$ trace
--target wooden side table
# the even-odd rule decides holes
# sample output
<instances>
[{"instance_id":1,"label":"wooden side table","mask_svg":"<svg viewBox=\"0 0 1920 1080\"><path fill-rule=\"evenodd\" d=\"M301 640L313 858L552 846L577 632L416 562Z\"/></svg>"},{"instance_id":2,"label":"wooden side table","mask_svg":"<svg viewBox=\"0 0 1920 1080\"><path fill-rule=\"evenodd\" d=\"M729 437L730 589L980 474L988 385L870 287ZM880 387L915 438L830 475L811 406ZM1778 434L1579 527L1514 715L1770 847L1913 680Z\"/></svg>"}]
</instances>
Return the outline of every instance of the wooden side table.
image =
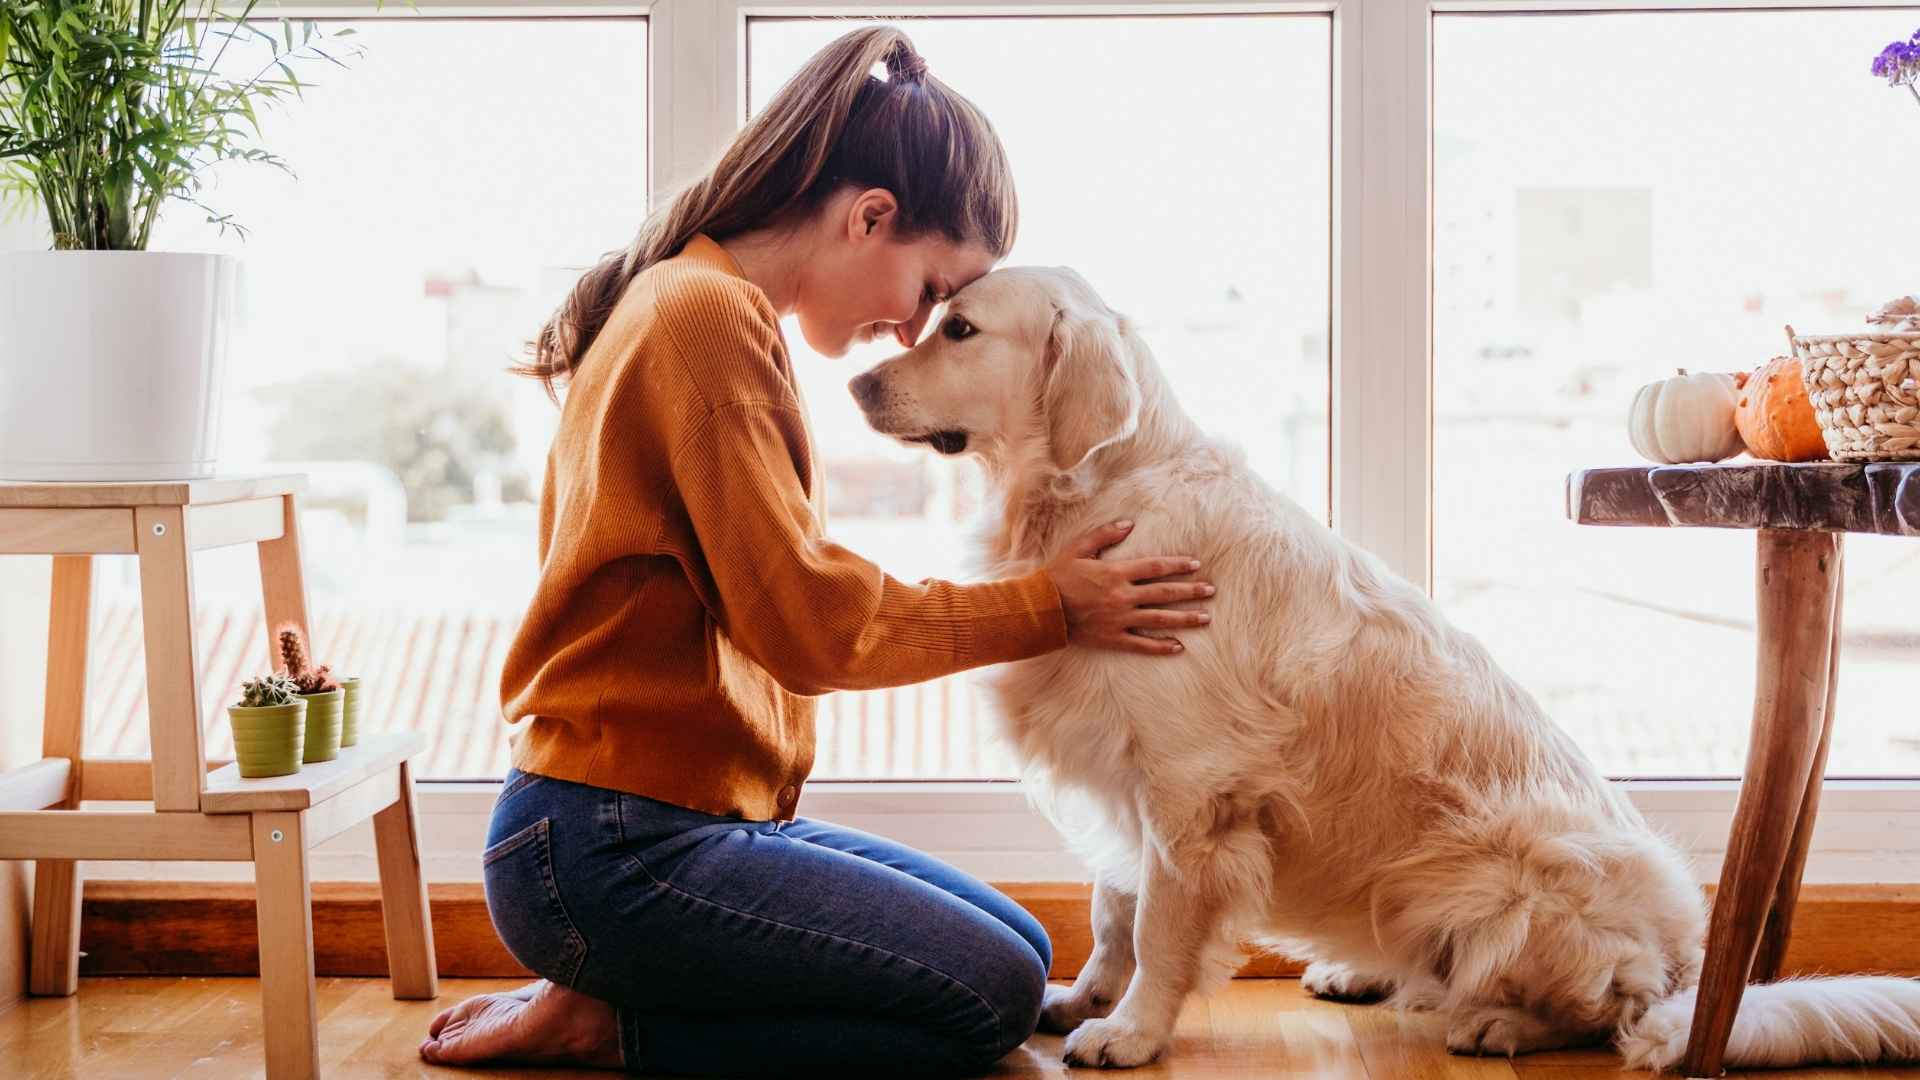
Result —
<instances>
[{"instance_id":1,"label":"wooden side table","mask_svg":"<svg viewBox=\"0 0 1920 1080\"><path fill-rule=\"evenodd\" d=\"M266 614L268 668L278 667L275 629L291 622L311 639L296 516L299 476L258 476L161 483L57 484L0 483L0 554L42 554L54 557L42 760L0 774L0 858L37 860L29 991L61 997L77 992L81 885L75 860L252 861L255 867L267 1075L275 1080L302 1080L320 1075L308 849L370 817L374 824L393 994L399 1000L437 997L437 970L421 861L409 759L426 748L422 733L367 734L332 761L305 765L290 776L243 780L231 762L209 771L202 737L191 557L196 550L238 544L257 544ZM89 758L83 750L93 555L134 554L140 567L151 759ZM150 810L80 809L81 800L151 801Z\"/></svg>"},{"instance_id":2,"label":"wooden side table","mask_svg":"<svg viewBox=\"0 0 1920 1080\"><path fill-rule=\"evenodd\" d=\"M1779 976L1817 813L1831 738L1837 688L1845 532L1920 536L1920 464L1743 463L1722 465L1604 468L1574 472L1567 481L1567 514L1581 525L1744 528L1757 531L1757 684L1749 750L1711 922L1688 1048L1679 1068L1685 1077L1718 1077L1736 1011L1748 981L1770 982Z\"/></svg>"}]
</instances>

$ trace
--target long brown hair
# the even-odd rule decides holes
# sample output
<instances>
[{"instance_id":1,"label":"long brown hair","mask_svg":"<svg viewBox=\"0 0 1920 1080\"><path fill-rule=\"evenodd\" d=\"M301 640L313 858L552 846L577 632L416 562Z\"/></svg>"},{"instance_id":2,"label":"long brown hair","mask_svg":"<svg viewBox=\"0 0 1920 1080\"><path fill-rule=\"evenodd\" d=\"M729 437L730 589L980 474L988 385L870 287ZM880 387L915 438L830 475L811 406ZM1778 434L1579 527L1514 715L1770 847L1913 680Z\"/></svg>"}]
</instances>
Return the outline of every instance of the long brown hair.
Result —
<instances>
[{"instance_id":1,"label":"long brown hair","mask_svg":"<svg viewBox=\"0 0 1920 1080\"><path fill-rule=\"evenodd\" d=\"M998 258L1011 249L1017 228L1017 199L1004 149L987 119L973 104L932 76L905 32L880 25L846 33L816 54L736 136L714 167L649 216L628 249L611 252L582 277L527 349L531 360L511 370L541 380L551 397L557 383L574 373L629 284L642 270L674 255L698 232L718 239L793 220L815 210L841 187L884 188L896 198L902 239L937 231L956 243L980 242ZM872 68L884 62L887 79L874 78Z\"/></svg>"}]
</instances>

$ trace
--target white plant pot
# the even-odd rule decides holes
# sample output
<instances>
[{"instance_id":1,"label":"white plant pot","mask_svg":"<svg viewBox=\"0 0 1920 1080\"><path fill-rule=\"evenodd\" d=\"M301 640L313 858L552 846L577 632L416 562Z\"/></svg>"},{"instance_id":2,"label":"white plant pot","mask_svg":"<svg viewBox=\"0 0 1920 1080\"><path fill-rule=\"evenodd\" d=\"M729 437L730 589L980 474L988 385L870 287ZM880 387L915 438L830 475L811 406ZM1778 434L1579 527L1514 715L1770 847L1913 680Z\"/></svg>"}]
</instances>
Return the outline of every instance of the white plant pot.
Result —
<instances>
[{"instance_id":1,"label":"white plant pot","mask_svg":"<svg viewBox=\"0 0 1920 1080\"><path fill-rule=\"evenodd\" d=\"M235 259L224 255L148 252L37 251L0 253L0 479L40 481L121 481L189 479L210 476L215 470L222 381L234 300Z\"/></svg>"}]
</instances>

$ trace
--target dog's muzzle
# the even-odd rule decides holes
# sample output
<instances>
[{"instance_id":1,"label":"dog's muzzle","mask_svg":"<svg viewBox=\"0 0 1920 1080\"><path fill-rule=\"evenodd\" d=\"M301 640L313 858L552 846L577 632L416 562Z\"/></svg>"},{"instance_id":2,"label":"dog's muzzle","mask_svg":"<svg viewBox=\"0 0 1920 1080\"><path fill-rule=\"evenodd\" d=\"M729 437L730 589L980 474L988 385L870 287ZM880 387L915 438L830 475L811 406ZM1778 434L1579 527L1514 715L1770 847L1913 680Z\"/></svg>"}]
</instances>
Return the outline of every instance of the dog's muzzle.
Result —
<instances>
[{"instance_id":1,"label":"dog's muzzle","mask_svg":"<svg viewBox=\"0 0 1920 1080\"><path fill-rule=\"evenodd\" d=\"M881 406L884 393L884 381L871 371L849 380L848 389L870 424L876 430L907 442L925 444L943 455L954 455L964 452L968 444L968 433L960 430L943 430L911 435L888 430L879 422L876 413Z\"/></svg>"}]
</instances>

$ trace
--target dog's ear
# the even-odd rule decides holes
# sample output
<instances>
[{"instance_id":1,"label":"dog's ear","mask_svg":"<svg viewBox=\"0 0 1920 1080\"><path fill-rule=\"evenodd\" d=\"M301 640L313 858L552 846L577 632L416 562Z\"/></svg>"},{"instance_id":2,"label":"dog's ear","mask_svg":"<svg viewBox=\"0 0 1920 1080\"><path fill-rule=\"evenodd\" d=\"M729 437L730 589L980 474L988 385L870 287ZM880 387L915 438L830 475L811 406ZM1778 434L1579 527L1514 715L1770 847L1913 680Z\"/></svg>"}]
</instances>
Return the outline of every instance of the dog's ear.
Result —
<instances>
[{"instance_id":1,"label":"dog's ear","mask_svg":"<svg viewBox=\"0 0 1920 1080\"><path fill-rule=\"evenodd\" d=\"M1132 434L1137 429L1141 399L1140 388L1132 372L1117 315L1101 306L1093 308L1076 299L1062 299L1056 309L1049 337L1043 401L1046 410L1052 462L1061 471L1072 471L1096 450Z\"/></svg>"}]
</instances>

